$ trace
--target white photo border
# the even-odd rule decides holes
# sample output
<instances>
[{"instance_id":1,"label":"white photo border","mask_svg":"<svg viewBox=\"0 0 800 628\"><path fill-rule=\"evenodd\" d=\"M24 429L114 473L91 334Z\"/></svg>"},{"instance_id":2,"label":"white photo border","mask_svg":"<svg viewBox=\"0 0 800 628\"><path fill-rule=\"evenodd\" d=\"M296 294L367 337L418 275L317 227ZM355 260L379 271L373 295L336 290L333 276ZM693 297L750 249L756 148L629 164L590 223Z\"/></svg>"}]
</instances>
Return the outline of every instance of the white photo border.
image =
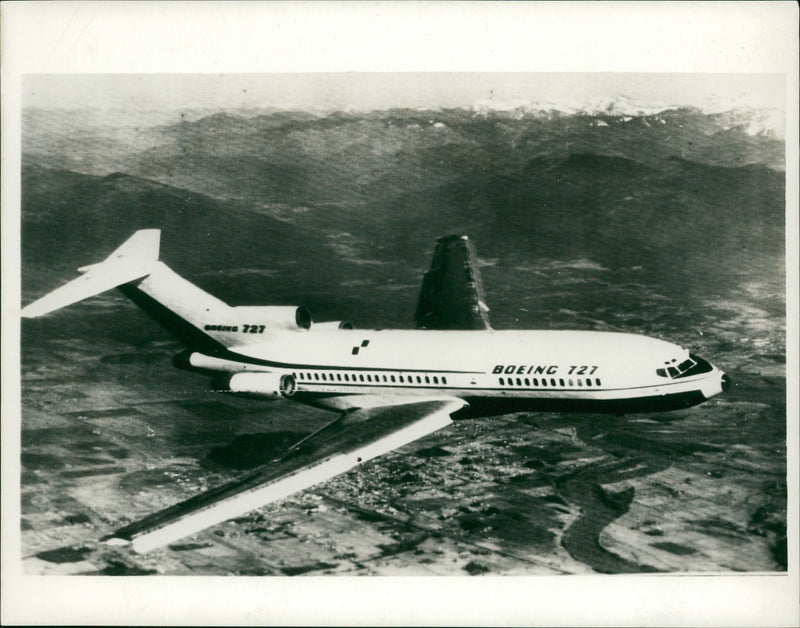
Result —
<instances>
[{"instance_id":1,"label":"white photo border","mask_svg":"<svg viewBox=\"0 0 800 628\"><path fill-rule=\"evenodd\" d=\"M40 624L365 624L652 625L796 625L798 621L798 277L798 8L794 2L529 2L515 3L467 2L6 2L2 4L2 374L2 623ZM328 578L34 577L21 573L19 537L19 428L20 180L21 78L27 74L115 74L345 72L596 72L783 74L786 78L787 249L788 523L788 574L438 578Z\"/></svg>"}]
</instances>

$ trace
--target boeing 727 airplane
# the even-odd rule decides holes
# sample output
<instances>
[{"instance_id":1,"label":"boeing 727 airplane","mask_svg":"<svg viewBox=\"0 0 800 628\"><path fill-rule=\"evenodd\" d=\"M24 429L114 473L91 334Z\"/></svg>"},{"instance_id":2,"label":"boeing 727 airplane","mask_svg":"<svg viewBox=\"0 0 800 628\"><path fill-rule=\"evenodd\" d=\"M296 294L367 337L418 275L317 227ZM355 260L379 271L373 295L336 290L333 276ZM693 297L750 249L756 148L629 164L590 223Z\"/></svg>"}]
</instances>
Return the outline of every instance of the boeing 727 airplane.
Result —
<instances>
[{"instance_id":1,"label":"boeing 727 airplane","mask_svg":"<svg viewBox=\"0 0 800 628\"><path fill-rule=\"evenodd\" d=\"M83 275L23 308L23 317L37 317L116 287L174 335L188 348L173 359L176 367L211 375L218 390L262 398L284 398L338 412L339 417L291 447L280 457L230 483L205 492L115 531L105 541L114 544L131 544L136 552L148 551L307 488L449 425L454 418L526 411L559 411L605 413L652 412L691 407L724 392L731 385L728 376L704 359L672 343L634 334L587 331L498 331L490 327L473 245L464 235L438 239L430 271L426 273L418 303L415 330L358 330L342 322L313 324L311 314L302 307L267 306L234 308L183 279L159 260L160 230L139 230L104 261L78 269Z\"/></svg>"}]
</instances>

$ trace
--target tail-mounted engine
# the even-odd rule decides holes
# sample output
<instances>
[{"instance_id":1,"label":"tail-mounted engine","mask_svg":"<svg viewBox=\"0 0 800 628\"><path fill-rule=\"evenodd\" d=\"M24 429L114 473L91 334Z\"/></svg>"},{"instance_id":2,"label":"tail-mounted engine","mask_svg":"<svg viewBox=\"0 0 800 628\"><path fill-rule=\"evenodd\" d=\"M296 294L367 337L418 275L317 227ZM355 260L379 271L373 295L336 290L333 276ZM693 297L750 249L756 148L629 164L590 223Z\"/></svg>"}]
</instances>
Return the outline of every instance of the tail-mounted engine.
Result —
<instances>
[{"instance_id":1,"label":"tail-mounted engine","mask_svg":"<svg viewBox=\"0 0 800 628\"><path fill-rule=\"evenodd\" d=\"M312 323L312 316L309 310L303 307L293 306L238 306L231 308L233 317L239 325L241 333L257 335L272 329L293 330L310 330Z\"/></svg>"},{"instance_id":2,"label":"tail-mounted engine","mask_svg":"<svg viewBox=\"0 0 800 628\"><path fill-rule=\"evenodd\" d=\"M354 326L351 322L347 321L332 321L326 322L314 323L313 329L314 331L323 330L353 330Z\"/></svg>"},{"instance_id":3,"label":"tail-mounted engine","mask_svg":"<svg viewBox=\"0 0 800 628\"><path fill-rule=\"evenodd\" d=\"M297 385L294 376L290 374L264 373L236 373L218 383L220 388L228 392L264 398L290 397L294 395L297 390Z\"/></svg>"}]
</instances>

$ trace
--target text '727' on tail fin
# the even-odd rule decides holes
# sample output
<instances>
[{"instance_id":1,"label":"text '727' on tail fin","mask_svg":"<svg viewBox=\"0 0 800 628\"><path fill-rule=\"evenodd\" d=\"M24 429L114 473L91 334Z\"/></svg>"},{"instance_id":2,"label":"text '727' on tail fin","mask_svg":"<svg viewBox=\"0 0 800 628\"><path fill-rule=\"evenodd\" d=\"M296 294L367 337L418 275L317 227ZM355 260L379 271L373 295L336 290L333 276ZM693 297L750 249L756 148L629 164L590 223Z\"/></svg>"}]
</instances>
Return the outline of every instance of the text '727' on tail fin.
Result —
<instances>
[{"instance_id":1,"label":"text '727' on tail fin","mask_svg":"<svg viewBox=\"0 0 800 628\"><path fill-rule=\"evenodd\" d=\"M30 304L21 310L22 316L28 318L38 317L126 283L145 277L151 273L154 265L158 261L160 242L160 230L156 229L138 230L133 235L102 262L78 269L84 273L79 277Z\"/></svg>"}]
</instances>

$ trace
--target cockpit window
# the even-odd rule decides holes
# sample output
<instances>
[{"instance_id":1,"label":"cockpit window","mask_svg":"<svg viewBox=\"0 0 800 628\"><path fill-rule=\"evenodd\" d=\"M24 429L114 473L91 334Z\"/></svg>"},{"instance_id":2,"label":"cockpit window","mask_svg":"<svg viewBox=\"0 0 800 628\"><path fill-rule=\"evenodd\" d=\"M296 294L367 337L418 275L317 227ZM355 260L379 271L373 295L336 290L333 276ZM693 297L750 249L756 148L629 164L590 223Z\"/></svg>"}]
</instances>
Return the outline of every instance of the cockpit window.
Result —
<instances>
[{"instance_id":1,"label":"cockpit window","mask_svg":"<svg viewBox=\"0 0 800 628\"><path fill-rule=\"evenodd\" d=\"M684 377L696 375L710 372L714 369L709 362L698 356L690 353L690 359L694 361L694 364L686 371L682 372L681 376Z\"/></svg>"},{"instance_id":2,"label":"cockpit window","mask_svg":"<svg viewBox=\"0 0 800 628\"><path fill-rule=\"evenodd\" d=\"M689 358L675 366L676 359L669 362L665 368L656 369L656 374L661 377L676 379L705 373L711 371L713 367L705 360L691 353Z\"/></svg>"}]
</instances>

